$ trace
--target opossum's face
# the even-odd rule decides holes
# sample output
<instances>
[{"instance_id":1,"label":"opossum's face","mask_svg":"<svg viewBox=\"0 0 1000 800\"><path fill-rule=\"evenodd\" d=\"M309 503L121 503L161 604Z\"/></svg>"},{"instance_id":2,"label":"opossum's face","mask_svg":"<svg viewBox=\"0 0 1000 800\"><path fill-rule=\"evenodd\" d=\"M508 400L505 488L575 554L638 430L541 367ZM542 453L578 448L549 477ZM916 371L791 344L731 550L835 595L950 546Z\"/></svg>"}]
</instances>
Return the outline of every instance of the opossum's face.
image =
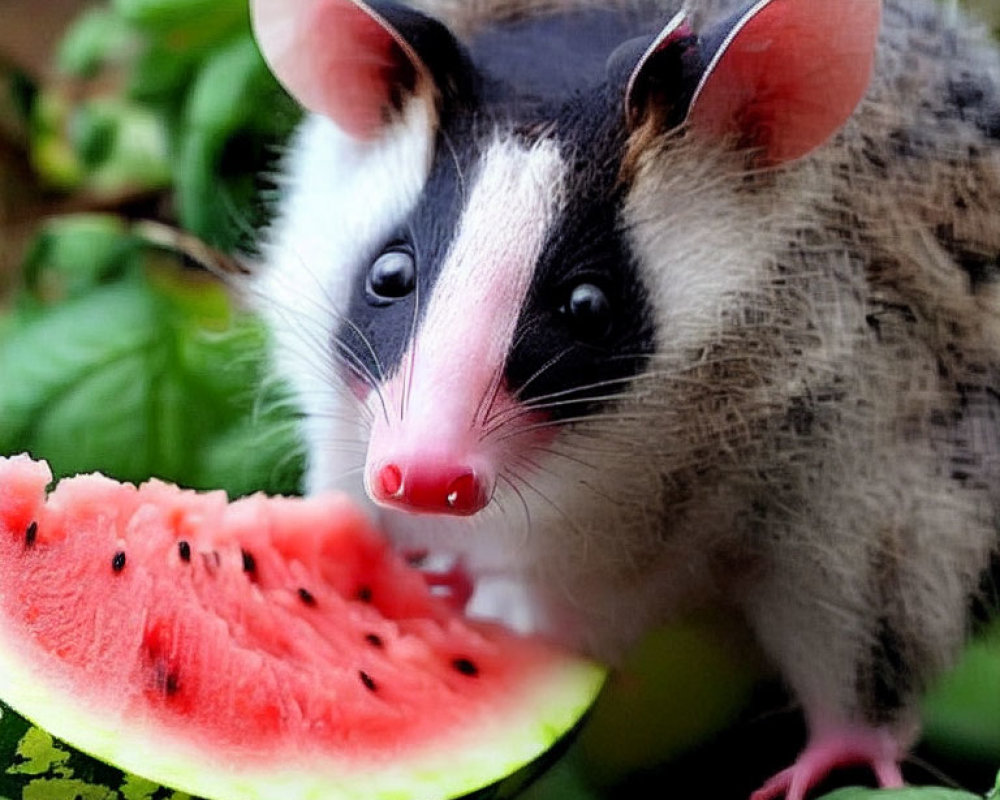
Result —
<instances>
[{"instance_id":1,"label":"opossum's face","mask_svg":"<svg viewBox=\"0 0 1000 800\"><path fill-rule=\"evenodd\" d=\"M330 228L358 219L354 238L336 254L336 320L329 332L329 348L371 426L363 477L368 494L379 503L418 512L472 515L487 506L502 483L517 495L519 475L536 467L535 456L565 429L611 408L624 395L658 345L662 312L652 300L650 267L639 262L631 233L638 216L630 197L635 163L646 140L668 148L669 132L690 116L696 91L712 98L712 86L702 79L714 46L704 46L677 16L664 27L603 11L569 16L557 28L582 44L572 63L546 64L537 57L554 31L551 20L520 27L521 43L511 51L512 32L461 46L439 23L389 3L366 6L349 0L310 0L301 4L301 47L268 32L265 17L291 13L281 2L257 1L258 32L279 73L306 103L334 119L354 140L358 175L343 190ZM793 158L828 135L829 122L822 132L756 139L745 130L735 131L762 164ZM734 93L723 90L702 106L703 127L721 140L734 132L724 109ZM838 122L847 114L839 104L823 113ZM751 27L742 16L721 31ZM318 54L304 65L301 52Z\"/></svg>"},{"instance_id":2,"label":"opossum's face","mask_svg":"<svg viewBox=\"0 0 1000 800\"><path fill-rule=\"evenodd\" d=\"M370 494L381 502L417 510L472 514L489 502L498 481L515 481L536 450L562 426L612 403L652 349L652 320L643 285L628 246L618 168L624 148L623 126L606 124L568 131L550 125L539 135L510 123L469 116L454 121L467 129L476 121L480 134L444 125L428 177L415 206L374 249L353 278L346 315L335 335L354 385L373 415L365 478ZM602 107L591 119L618 121ZM600 106L601 98L588 97L587 102Z\"/></svg>"}]
</instances>

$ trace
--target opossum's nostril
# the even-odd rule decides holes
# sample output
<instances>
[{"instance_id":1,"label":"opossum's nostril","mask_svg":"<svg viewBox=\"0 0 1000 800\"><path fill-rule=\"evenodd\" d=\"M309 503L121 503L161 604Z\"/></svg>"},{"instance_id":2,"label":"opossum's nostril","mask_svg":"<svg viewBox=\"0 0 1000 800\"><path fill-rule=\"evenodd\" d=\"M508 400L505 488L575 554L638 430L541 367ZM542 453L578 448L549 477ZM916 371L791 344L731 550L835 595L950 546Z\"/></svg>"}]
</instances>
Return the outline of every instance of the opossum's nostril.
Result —
<instances>
[{"instance_id":1,"label":"opossum's nostril","mask_svg":"<svg viewBox=\"0 0 1000 800\"><path fill-rule=\"evenodd\" d=\"M383 493L388 498L398 498L401 496L403 487L403 478L401 469L392 463L382 468L379 474L379 479Z\"/></svg>"}]
</instances>

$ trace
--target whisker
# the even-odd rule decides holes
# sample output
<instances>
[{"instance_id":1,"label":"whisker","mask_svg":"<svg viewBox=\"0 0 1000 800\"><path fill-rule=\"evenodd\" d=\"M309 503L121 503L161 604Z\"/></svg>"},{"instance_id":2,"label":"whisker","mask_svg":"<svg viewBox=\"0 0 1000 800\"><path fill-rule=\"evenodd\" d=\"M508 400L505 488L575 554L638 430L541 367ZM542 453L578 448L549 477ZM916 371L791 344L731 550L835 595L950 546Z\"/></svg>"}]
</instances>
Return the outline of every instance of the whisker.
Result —
<instances>
[{"instance_id":1,"label":"whisker","mask_svg":"<svg viewBox=\"0 0 1000 800\"><path fill-rule=\"evenodd\" d=\"M259 303L266 305L277 312L288 328L310 348L322 353L328 353L345 365L376 393L384 414L388 420L388 408L380 387L385 378L384 368L371 342L358 325L340 311L325 285L301 256L298 262L312 282L317 292L296 292L296 300L307 302L312 312L303 318L299 309L278 302L275 297L263 294L255 282L242 282L239 287L244 293L249 290ZM348 329L358 340L374 365L375 372L368 368L361 356L339 335L331 336L332 342L317 334L313 326L306 323L328 316L331 321ZM324 380L331 386L342 383L339 379L334 381L327 375ZM322 326L332 333L334 324ZM320 374L327 373L325 368Z\"/></svg>"},{"instance_id":2,"label":"whisker","mask_svg":"<svg viewBox=\"0 0 1000 800\"><path fill-rule=\"evenodd\" d=\"M353 467L340 471L334 475L329 476L329 483L332 485L338 485L344 482L348 479L358 475L363 474L364 469L364 465Z\"/></svg>"},{"instance_id":3,"label":"whisker","mask_svg":"<svg viewBox=\"0 0 1000 800\"><path fill-rule=\"evenodd\" d=\"M633 412L619 412L615 413L603 412L599 415L580 415L548 420L525 426L519 426L496 439L496 441L505 441L509 439L533 431L572 426L577 423L590 421L598 419L603 420L641 421L650 418L658 418L658 414L637 414Z\"/></svg>"},{"instance_id":4,"label":"whisker","mask_svg":"<svg viewBox=\"0 0 1000 800\"><path fill-rule=\"evenodd\" d=\"M449 134L442 129L440 135L443 142L448 150L455 167L456 173L458 180L460 204L464 208L467 195L467 189L466 180L462 165L458 156L458 152Z\"/></svg>"},{"instance_id":5,"label":"whisker","mask_svg":"<svg viewBox=\"0 0 1000 800\"><path fill-rule=\"evenodd\" d=\"M627 396L621 393L589 396L577 398L570 398L543 403L539 403L531 406L514 409L482 434L481 440L485 440L491 435L509 425L518 419L542 411L576 405L583 405L598 402L613 402ZM532 430L535 426L518 426L515 430L522 431ZM573 419L587 419L586 415L581 415Z\"/></svg>"},{"instance_id":6,"label":"whisker","mask_svg":"<svg viewBox=\"0 0 1000 800\"><path fill-rule=\"evenodd\" d=\"M542 501L564 520L573 532L576 533L580 542L585 542L586 538L572 517L562 508L549 497L544 492L522 476L512 471L508 471L507 474L512 481L516 481L539 497Z\"/></svg>"},{"instance_id":7,"label":"whisker","mask_svg":"<svg viewBox=\"0 0 1000 800\"><path fill-rule=\"evenodd\" d=\"M523 493L512 478L507 476L505 469L498 476L498 480L502 481L508 486L520 503L524 513L525 523L525 534L522 541L526 541L531 536L533 529L533 522L530 507Z\"/></svg>"},{"instance_id":8,"label":"whisker","mask_svg":"<svg viewBox=\"0 0 1000 800\"><path fill-rule=\"evenodd\" d=\"M503 375L502 370L498 369L483 393L472 421L472 426L479 425L485 428L489 427L490 413L495 406L503 381Z\"/></svg>"},{"instance_id":9,"label":"whisker","mask_svg":"<svg viewBox=\"0 0 1000 800\"><path fill-rule=\"evenodd\" d=\"M584 460L577 456L571 455L556 447L549 445L534 444L527 447L528 451L537 451L555 456L566 460L588 469L596 471L599 468L594 464Z\"/></svg>"},{"instance_id":10,"label":"whisker","mask_svg":"<svg viewBox=\"0 0 1000 800\"><path fill-rule=\"evenodd\" d=\"M377 395L383 408L383 412L387 415L386 404L380 388L378 381L359 356L351 347L338 336L334 343L334 356L348 369Z\"/></svg>"},{"instance_id":11,"label":"whisker","mask_svg":"<svg viewBox=\"0 0 1000 800\"><path fill-rule=\"evenodd\" d=\"M572 348L567 347L546 362L527 379L515 393L515 398L519 400L530 386L534 382L561 360L564 356L570 352Z\"/></svg>"}]
</instances>

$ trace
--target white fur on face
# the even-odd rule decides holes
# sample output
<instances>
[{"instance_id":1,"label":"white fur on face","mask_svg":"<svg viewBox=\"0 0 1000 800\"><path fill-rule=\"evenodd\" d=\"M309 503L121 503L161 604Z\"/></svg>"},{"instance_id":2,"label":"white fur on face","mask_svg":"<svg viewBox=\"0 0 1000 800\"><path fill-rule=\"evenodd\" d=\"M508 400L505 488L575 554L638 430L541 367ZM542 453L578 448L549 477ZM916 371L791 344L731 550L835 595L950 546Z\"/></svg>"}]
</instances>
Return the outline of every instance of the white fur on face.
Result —
<instances>
[{"instance_id":1,"label":"white fur on face","mask_svg":"<svg viewBox=\"0 0 1000 800\"><path fill-rule=\"evenodd\" d=\"M266 264L253 289L275 332L279 369L292 384L306 415L306 440L311 442L308 487L311 492L337 485L359 486L359 473L345 484L344 479L363 464L362 437L354 402L340 387L340 379L331 355L331 341L347 308L349 287L359 268L411 212L427 178L433 152L434 116L428 103L418 98L409 103L403 118L374 143L362 143L346 135L323 117L307 119L290 149L281 214L274 224L262 251Z\"/></svg>"}]
</instances>

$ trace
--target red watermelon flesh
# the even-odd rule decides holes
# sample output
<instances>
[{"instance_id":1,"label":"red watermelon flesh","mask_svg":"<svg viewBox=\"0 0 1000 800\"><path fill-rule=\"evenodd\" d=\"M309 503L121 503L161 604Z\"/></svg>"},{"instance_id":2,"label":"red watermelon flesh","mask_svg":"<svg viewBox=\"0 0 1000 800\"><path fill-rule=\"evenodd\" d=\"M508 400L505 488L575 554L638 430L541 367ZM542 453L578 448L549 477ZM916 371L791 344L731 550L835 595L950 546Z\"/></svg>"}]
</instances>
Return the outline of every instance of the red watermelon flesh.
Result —
<instances>
[{"instance_id":1,"label":"red watermelon flesh","mask_svg":"<svg viewBox=\"0 0 1000 800\"><path fill-rule=\"evenodd\" d=\"M229 503L223 493L197 493L153 480L137 488L94 474L64 480L47 496L48 466L22 456L0 460L0 697L32 721L86 752L156 781L200 795L226 798L449 797L495 781L545 750L582 714L600 684L600 670L535 639L515 636L498 626L465 620L392 550L350 500L336 494L305 499L252 496Z\"/></svg>"}]
</instances>

